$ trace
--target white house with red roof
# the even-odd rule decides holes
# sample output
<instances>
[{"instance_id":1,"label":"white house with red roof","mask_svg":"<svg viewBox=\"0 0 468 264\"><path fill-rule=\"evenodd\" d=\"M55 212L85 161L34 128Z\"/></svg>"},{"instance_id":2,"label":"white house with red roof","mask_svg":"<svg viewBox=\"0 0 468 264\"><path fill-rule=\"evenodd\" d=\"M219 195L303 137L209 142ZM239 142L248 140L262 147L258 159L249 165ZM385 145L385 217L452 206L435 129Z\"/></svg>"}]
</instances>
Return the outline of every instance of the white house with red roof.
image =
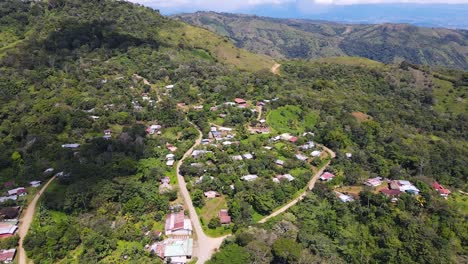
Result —
<instances>
[{"instance_id":1,"label":"white house with red roof","mask_svg":"<svg viewBox=\"0 0 468 264\"><path fill-rule=\"evenodd\" d=\"M188 236L192 235L192 227L190 219L186 219L183 210L180 210L182 211L172 213L167 215L165 225L165 235L169 236L172 235L177 235Z\"/></svg>"},{"instance_id":2,"label":"white house with red roof","mask_svg":"<svg viewBox=\"0 0 468 264\"><path fill-rule=\"evenodd\" d=\"M448 197L448 195L452 194L450 193L452 192L441 185L436 181L433 183L433 188L443 197Z\"/></svg>"}]
</instances>

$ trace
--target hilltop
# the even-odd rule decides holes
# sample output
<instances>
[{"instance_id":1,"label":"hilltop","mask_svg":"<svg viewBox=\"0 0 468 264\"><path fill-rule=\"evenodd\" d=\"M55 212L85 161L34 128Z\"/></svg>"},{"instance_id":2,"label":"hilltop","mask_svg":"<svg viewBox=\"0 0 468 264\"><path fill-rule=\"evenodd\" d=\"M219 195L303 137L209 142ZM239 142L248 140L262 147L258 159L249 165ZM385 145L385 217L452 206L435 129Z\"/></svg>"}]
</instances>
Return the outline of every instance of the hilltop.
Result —
<instances>
[{"instance_id":1,"label":"hilltop","mask_svg":"<svg viewBox=\"0 0 468 264\"><path fill-rule=\"evenodd\" d=\"M468 69L468 31L439 28L426 28L403 24L379 24L375 25L357 24L344 24L321 21L316 21L296 19L279 19L246 15L208 12L198 12L191 14L182 14L175 17L192 24L206 28L220 35L228 37L234 41L236 45L256 53L265 54L278 59L312 59L324 57L345 56L359 56L386 63L400 62L404 60L414 64L449 67L453 68Z\"/></svg>"}]
</instances>

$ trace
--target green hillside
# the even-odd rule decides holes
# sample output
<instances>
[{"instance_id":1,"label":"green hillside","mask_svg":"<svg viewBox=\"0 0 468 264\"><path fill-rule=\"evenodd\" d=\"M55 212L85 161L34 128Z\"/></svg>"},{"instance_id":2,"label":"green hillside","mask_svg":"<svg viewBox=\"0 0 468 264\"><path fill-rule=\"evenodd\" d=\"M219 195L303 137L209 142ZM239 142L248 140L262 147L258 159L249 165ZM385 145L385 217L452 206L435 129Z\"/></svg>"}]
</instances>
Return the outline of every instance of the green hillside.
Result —
<instances>
[{"instance_id":1,"label":"green hillside","mask_svg":"<svg viewBox=\"0 0 468 264\"><path fill-rule=\"evenodd\" d=\"M468 31L437 28L425 28L401 24L363 25L350 25L326 22L292 19L276 19L263 17L207 12L199 12L192 14L184 14L176 17L189 23L206 28L223 36L231 38L238 46L257 53L264 54L277 58L293 58L312 59L324 57L345 56L357 56L388 63L398 62L405 60L415 64L450 67L468 70Z\"/></svg>"}]
</instances>

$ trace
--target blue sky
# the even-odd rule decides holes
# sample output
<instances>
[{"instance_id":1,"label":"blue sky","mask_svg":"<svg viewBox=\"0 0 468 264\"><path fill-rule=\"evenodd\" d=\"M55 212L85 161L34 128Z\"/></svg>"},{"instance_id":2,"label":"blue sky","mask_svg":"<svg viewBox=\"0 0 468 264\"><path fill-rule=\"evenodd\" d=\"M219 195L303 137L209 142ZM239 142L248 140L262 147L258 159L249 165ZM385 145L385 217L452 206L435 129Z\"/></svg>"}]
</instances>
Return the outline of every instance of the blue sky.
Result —
<instances>
[{"instance_id":1,"label":"blue sky","mask_svg":"<svg viewBox=\"0 0 468 264\"><path fill-rule=\"evenodd\" d=\"M326 20L355 23L381 23L385 22L408 23L425 26L460 28L468 28L468 0L128 0L132 2L137 3L160 10L162 14L168 15L201 11L209 11L239 13L282 18L301 18Z\"/></svg>"}]
</instances>

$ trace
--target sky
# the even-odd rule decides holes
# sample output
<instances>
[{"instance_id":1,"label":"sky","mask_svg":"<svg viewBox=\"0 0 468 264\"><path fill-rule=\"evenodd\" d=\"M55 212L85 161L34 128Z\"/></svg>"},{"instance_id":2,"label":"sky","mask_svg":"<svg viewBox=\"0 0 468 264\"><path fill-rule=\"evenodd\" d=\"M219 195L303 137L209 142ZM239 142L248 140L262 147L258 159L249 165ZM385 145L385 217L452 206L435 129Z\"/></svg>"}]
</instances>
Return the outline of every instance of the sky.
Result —
<instances>
[{"instance_id":1,"label":"sky","mask_svg":"<svg viewBox=\"0 0 468 264\"><path fill-rule=\"evenodd\" d=\"M459 28L468 28L468 0L127 0L131 2L137 3L157 9L164 15L172 15L180 13L189 13L199 11L209 11L251 14L269 17L315 19L355 23L381 23L385 22L400 23L409 23L424 26Z\"/></svg>"}]
</instances>

